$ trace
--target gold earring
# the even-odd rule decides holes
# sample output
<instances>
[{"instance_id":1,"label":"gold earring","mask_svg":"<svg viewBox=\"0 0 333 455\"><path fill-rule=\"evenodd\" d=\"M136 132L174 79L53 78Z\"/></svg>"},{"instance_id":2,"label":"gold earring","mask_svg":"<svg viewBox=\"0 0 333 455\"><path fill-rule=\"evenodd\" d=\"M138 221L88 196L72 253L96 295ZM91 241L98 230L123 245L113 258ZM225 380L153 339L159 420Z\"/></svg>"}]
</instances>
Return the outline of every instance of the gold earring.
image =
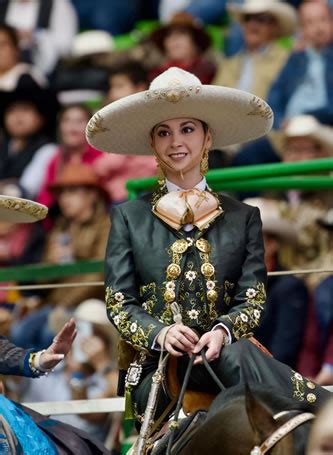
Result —
<instances>
[{"instance_id":1,"label":"gold earring","mask_svg":"<svg viewBox=\"0 0 333 455\"><path fill-rule=\"evenodd\" d=\"M205 148L203 153L200 165L200 174L203 176L207 173L209 168L208 165L208 155L209 151L208 148Z\"/></svg>"},{"instance_id":2,"label":"gold earring","mask_svg":"<svg viewBox=\"0 0 333 455\"><path fill-rule=\"evenodd\" d=\"M165 175L161 166L158 160L156 158L157 168L157 172L158 184L159 186L163 186L165 183Z\"/></svg>"}]
</instances>

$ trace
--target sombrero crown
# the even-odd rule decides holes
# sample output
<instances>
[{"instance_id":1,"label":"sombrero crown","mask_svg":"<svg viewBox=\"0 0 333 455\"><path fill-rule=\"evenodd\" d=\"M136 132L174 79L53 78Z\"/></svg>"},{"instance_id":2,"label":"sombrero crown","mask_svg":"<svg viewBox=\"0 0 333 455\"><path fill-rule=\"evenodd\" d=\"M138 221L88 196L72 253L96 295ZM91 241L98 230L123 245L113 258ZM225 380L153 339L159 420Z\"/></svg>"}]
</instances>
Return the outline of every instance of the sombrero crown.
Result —
<instances>
[{"instance_id":1,"label":"sombrero crown","mask_svg":"<svg viewBox=\"0 0 333 455\"><path fill-rule=\"evenodd\" d=\"M86 132L88 142L97 149L113 153L136 155L148 155L153 153L150 143L149 135L153 127L160 122L175 118L195 118L205 122L211 128L214 148L222 148L229 145L245 142L262 136L270 130L273 122L273 112L266 102L254 95L240 90L211 85L203 85L197 77L190 73L176 67L172 67L154 79L148 90L123 98L104 107L93 116L88 123Z\"/></svg>"}]
</instances>

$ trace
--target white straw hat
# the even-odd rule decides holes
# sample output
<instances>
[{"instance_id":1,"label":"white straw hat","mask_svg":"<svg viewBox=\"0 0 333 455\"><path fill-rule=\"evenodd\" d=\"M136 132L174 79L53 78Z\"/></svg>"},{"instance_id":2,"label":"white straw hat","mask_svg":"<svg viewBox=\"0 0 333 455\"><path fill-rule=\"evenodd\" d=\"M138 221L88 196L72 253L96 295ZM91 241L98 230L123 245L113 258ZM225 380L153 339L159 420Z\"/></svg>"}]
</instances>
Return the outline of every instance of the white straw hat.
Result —
<instances>
[{"instance_id":1,"label":"white straw hat","mask_svg":"<svg viewBox=\"0 0 333 455\"><path fill-rule=\"evenodd\" d=\"M30 223L35 222L41 220L45 218L48 212L48 208L43 205L30 200L4 195L0 195L0 221L3 221L13 223Z\"/></svg>"},{"instance_id":2,"label":"white straw hat","mask_svg":"<svg viewBox=\"0 0 333 455\"><path fill-rule=\"evenodd\" d=\"M81 302L75 310L74 315L76 319L88 322L105 325L108 327L111 327L111 324L107 316L106 309L106 305L104 301L95 298L91 298Z\"/></svg>"},{"instance_id":3,"label":"white straw hat","mask_svg":"<svg viewBox=\"0 0 333 455\"><path fill-rule=\"evenodd\" d=\"M256 14L267 13L275 17L279 25L280 31L280 36L290 36L296 31L298 22L296 9L285 2L277 0L245 0L244 4L229 4L227 7L229 13L236 21L242 22L245 15L250 14Z\"/></svg>"},{"instance_id":4,"label":"white straw hat","mask_svg":"<svg viewBox=\"0 0 333 455\"><path fill-rule=\"evenodd\" d=\"M276 131L272 131L270 135L270 139L274 147L279 154L283 156L286 139L298 137L308 137L314 140L322 146L323 150L332 155L333 155L333 128L322 124L314 117L310 115L299 115L289 119L284 129Z\"/></svg>"},{"instance_id":5,"label":"white straw hat","mask_svg":"<svg viewBox=\"0 0 333 455\"><path fill-rule=\"evenodd\" d=\"M203 85L197 77L190 73L179 68L173 67L164 72L153 80L148 90L122 98L106 106L97 112L89 121L86 131L88 142L97 149L108 152L133 155L152 155L153 151L150 145L150 132L155 125L166 120L176 118L193 118L206 122L211 129L213 142L212 148L222 148L229 145L245 142L262 136L270 130L273 122L273 112L266 102L254 95L240 90L211 85Z\"/></svg>"},{"instance_id":6,"label":"white straw hat","mask_svg":"<svg viewBox=\"0 0 333 455\"><path fill-rule=\"evenodd\" d=\"M273 199L259 198L246 198L243 202L249 205L259 208L261 217L262 223L263 232L272 234L287 242L296 242L297 238L297 233L294 224L290 221L282 217L282 210L284 203Z\"/></svg>"},{"instance_id":7,"label":"white straw hat","mask_svg":"<svg viewBox=\"0 0 333 455\"><path fill-rule=\"evenodd\" d=\"M74 37L71 53L73 57L79 58L92 55L92 54L107 53L112 52L115 46L113 38L111 34L105 31L99 30L92 30L88 31L85 31L78 34Z\"/></svg>"}]
</instances>

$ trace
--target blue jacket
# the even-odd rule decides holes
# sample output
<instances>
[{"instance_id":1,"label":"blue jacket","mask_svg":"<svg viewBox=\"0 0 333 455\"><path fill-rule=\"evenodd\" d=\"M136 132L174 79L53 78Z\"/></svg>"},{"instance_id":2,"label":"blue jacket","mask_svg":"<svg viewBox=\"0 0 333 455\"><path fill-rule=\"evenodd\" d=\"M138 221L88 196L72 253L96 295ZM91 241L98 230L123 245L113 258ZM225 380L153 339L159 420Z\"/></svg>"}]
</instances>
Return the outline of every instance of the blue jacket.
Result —
<instances>
[{"instance_id":1,"label":"blue jacket","mask_svg":"<svg viewBox=\"0 0 333 455\"><path fill-rule=\"evenodd\" d=\"M26 350L16 346L4 337L0 337L0 374L5 374L32 377L33 375L30 369L29 364L29 357L31 350Z\"/></svg>"},{"instance_id":2,"label":"blue jacket","mask_svg":"<svg viewBox=\"0 0 333 455\"><path fill-rule=\"evenodd\" d=\"M287 103L297 88L303 81L307 70L308 62L307 54L304 51L292 53L272 86L268 95L268 102L274 113L274 128L280 128L281 124L284 119ZM333 44L323 49L322 54L324 57L326 66L325 69L325 78L328 100L327 105L321 109L310 112L304 112L304 114L309 114L314 116L322 123L329 124L333 124Z\"/></svg>"}]
</instances>

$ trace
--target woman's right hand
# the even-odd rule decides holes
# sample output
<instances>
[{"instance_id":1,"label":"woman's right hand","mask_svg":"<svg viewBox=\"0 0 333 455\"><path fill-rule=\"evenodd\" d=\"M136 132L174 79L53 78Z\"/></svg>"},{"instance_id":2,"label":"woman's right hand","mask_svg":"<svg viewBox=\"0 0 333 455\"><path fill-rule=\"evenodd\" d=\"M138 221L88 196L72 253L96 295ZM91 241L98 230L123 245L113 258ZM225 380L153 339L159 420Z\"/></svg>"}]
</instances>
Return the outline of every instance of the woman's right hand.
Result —
<instances>
[{"instance_id":1,"label":"woman's right hand","mask_svg":"<svg viewBox=\"0 0 333 455\"><path fill-rule=\"evenodd\" d=\"M200 337L196 334L193 330L186 326L182 324L176 324L170 327L166 327L161 330L157 338L158 345L162 346L164 340L164 349L172 355L179 357L186 353L192 354L193 350L198 342Z\"/></svg>"}]
</instances>

